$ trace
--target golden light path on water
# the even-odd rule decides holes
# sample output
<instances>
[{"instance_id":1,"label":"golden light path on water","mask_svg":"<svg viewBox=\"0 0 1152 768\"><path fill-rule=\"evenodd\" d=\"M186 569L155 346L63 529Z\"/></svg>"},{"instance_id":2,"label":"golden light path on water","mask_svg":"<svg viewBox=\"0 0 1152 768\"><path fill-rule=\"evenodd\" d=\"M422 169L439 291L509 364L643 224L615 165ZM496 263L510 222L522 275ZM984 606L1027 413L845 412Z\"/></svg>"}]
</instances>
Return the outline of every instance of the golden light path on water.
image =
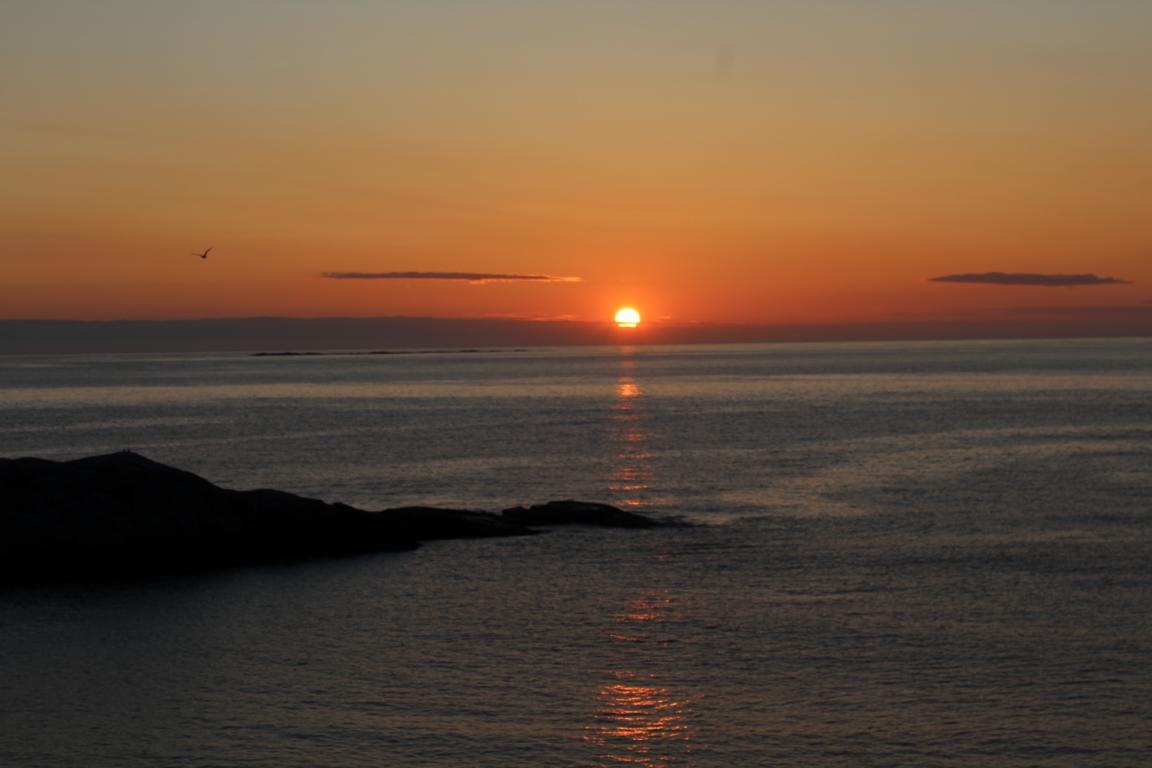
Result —
<instances>
[{"instance_id":1,"label":"golden light path on water","mask_svg":"<svg viewBox=\"0 0 1152 768\"><path fill-rule=\"evenodd\" d=\"M695 716L690 698L660 683L658 676L644 672L638 667L609 670L608 678L596 692L596 710L593 722L583 738L596 746L603 765L631 765L665 768L687 765L694 733L693 721ZM629 645L636 649L635 660L640 663L647 654L660 653L659 628L676 614L673 597L655 590L638 595L627 609L615 615L615 628L608 635L609 642Z\"/></svg>"},{"instance_id":2,"label":"golden light path on water","mask_svg":"<svg viewBox=\"0 0 1152 768\"><path fill-rule=\"evenodd\" d=\"M629 660L605 671L606 678L595 692L595 711L592 724L585 729L584 740L595 746L602 765L629 765L665 768L690 765L691 744L694 737L692 700L686 695L662 684L658 675L645 670L663 649L668 622L676 616L676 603L670 594L653 588L636 596L629 605L612 616L612 626L605 639L612 657ZM644 422L645 393L637 377L635 348L623 347L610 419L610 437L615 446L614 464L608 479L614 503L626 507L647 507L653 480L649 443L652 437Z\"/></svg>"},{"instance_id":3,"label":"golden light path on water","mask_svg":"<svg viewBox=\"0 0 1152 768\"><path fill-rule=\"evenodd\" d=\"M652 478L650 462L652 456L647 446L651 436L643 424L643 405L644 393L635 376L636 362L631 353L631 348L625 348L616 385L616 396L610 419L610 438L615 445L615 460L609 478L610 495L618 505L629 507L643 506L645 493L650 490Z\"/></svg>"}]
</instances>

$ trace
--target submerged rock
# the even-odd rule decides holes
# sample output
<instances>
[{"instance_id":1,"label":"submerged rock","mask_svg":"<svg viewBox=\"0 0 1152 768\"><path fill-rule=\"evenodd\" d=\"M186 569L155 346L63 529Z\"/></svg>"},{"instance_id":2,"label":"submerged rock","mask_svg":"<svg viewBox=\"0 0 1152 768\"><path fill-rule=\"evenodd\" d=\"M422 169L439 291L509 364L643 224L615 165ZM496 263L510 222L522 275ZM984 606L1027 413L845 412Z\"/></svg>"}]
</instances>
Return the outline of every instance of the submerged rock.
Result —
<instances>
[{"instance_id":1,"label":"submerged rock","mask_svg":"<svg viewBox=\"0 0 1152 768\"><path fill-rule=\"evenodd\" d=\"M528 507L516 507L502 511L502 517L508 521L528 526L589 525L628 528L647 528L659 526L660 522L639 514L623 510L607 504L572 500L561 500Z\"/></svg>"},{"instance_id":2,"label":"submerged rock","mask_svg":"<svg viewBox=\"0 0 1152 768\"><path fill-rule=\"evenodd\" d=\"M407 506L374 512L269 489L241 491L220 488L200 476L126 452L60 462L36 458L0 459L0 582L146 576L224 567L413 549L423 540L524 535L538 532L530 527L575 524L641 528L659 525L656 521L608 505L570 500L510 509L498 515L479 511Z\"/></svg>"},{"instance_id":3,"label":"submerged rock","mask_svg":"<svg viewBox=\"0 0 1152 768\"><path fill-rule=\"evenodd\" d=\"M428 540L462 538L479 538L530 535L538 532L525 525L506 519L501 516L481 511L448 509L418 506L382 510L378 514L419 540Z\"/></svg>"}]
</instances>

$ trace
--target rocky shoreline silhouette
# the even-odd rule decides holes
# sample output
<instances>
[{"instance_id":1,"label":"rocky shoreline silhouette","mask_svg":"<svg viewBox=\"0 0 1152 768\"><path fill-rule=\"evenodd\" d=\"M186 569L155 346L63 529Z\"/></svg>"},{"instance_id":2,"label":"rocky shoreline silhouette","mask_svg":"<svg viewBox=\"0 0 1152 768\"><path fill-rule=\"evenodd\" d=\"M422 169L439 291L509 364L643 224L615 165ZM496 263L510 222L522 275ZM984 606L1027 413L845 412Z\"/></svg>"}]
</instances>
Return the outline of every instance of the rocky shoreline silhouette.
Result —
<instances>
[{"instance_id":1,"label":"rocky shoreline silhouette","mask_svg":"<svg viewBox=\"0 0 1152 768\"><path fill-rule=\"evenodd\" d=\"M647 529L666 523L605 504L567 500L505 510L501 513L416 506L371 511L267 489L241 491L222 488L197 475L126 451L68 461L34 458L0 459L0 582L34 582L110 578L133 578L231 567L414 549L427 540L529 535L540 532L540 527L575 524Z\"/></svg>"}]
</instances>

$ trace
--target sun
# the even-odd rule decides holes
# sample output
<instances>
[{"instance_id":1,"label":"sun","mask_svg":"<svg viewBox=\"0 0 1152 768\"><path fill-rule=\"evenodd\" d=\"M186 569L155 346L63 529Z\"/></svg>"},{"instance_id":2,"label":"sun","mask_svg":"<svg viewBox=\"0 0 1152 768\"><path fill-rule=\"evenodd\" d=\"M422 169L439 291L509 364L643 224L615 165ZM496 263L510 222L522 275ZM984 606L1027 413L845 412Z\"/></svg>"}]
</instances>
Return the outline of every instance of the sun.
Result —
<instances>
[{"instance_id":1,"label":"sun","mask_svg":"<svg viewBox=\"0 0 1152 768\"><path fill-rule=\"evenodd\" d=\"M623 307L615 313L614 320L618 327L623 328L635 328L641 323L641 317L639 313L636 309L629 307Z\"/></svg>"}]
</instances>

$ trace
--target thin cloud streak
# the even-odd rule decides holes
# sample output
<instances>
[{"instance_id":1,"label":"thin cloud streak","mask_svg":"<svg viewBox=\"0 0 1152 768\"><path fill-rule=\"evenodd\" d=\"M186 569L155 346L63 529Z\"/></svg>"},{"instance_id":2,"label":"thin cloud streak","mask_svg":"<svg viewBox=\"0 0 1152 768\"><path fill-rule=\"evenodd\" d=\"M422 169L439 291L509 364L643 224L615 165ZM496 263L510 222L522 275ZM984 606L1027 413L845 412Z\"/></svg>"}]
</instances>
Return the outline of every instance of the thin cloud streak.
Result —
<instances>
[{"instance_id":1,"label":"thin cloud streak","mask_svg":"<svg viewBox=\"0 0 1152 768\"><path fill-rule=\"evenodd\" d=\"M326 272L321 275L327 279L346 280L431 280L467 282L473 284L481 284L505 282L563 283L583 281L580 277L527 274L452 272L425 272L407 271L374 273L358 272Z\"/></svg>"},{"instance_id":2,"label":"thin cloud streak","mask_svg":"<svg viewBox=\"0 0 1152 768\"><path fill-rule=\"evenodd\" d=\"M929 278L933 282L1051 287L1071 287L1091 285L1112 285L1131 284L1131 281L1113 277L1102 277L1091 273L1081 274L1054 274L988 272L986 273L971 273L947 275Z\"/></svg>"}]
</instances>

